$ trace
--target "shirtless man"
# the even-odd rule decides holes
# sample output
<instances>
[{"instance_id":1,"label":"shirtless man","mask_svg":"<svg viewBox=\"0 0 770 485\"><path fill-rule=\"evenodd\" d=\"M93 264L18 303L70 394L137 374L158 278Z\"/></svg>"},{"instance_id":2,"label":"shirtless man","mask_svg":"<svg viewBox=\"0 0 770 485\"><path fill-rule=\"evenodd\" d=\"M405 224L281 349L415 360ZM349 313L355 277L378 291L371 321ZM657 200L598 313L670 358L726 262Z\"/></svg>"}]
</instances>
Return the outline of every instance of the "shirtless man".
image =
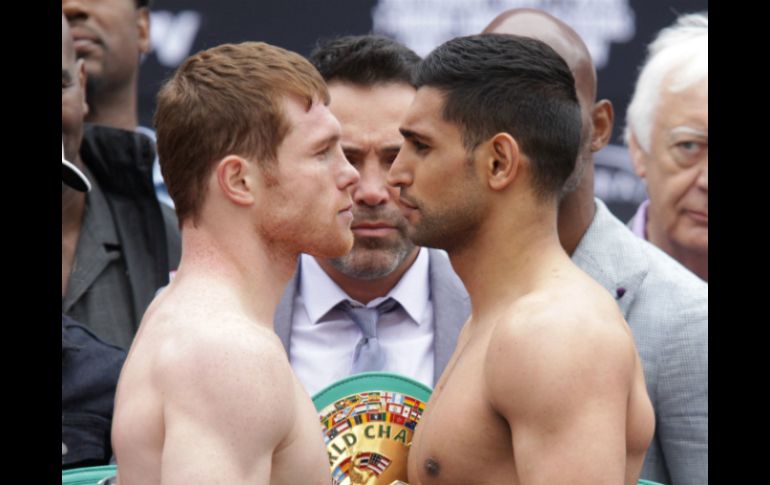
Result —
<instances>
[{"instance_id":1,"label":"shirtless man","mask_svg":"<svg viewBox=\"0 0 770 485\"><path fill-rule=\"evenodd\" d=\"M418 92L400 128L406 140L389 173L389 183L401 187L400 202L409 223L409 236L416 244L447 249L453 266L471 295L472 315L461 332L455 352L438 383L415 434L408 465L410 484L475 484L636 483L654 429L654 417L631 334L617 306L606 290L575 266L560 245L557 229L557 197L574 167L581 136L580 110L570 69L550 47L534 39L492 34L454 39L434 50L423 62L417 72Z\"/></svg>"},{"instance_id":2,"label":"shirtless man","mask_svg":"<svg viewBox=\"0 0 770 485\"><path fill-rule=\"evenodd\" d=\"M340 146L340 125L328 109L328 89L317 71L302 56L261 42L218 46L199 53L186 60L159 93L155 120L161 166L182 227L183 255L179 269L170 285L157 297L147 311L129 353L118 386L112 438L122 484L330 484L331 478L316 414L308 395L292 372L287 356L272 327L274 310L302 251L321 257L340 257L353 245L350 187L358 181L358 173L345 159Z\"/></svg>"},{"instance_id":3,"label":"shirtless man","mask_svg":"<svg viewBox=\"0 0 770 485\"><path fill-rule=\"evenodd\" d=\"M558 210L558 227L561 243L573 261L613 295L635 337L637 351L642 362L648 391L655 413L655 434L647 451L640 477L669 485L703 485L708 483L708 290L705 284L670 257L637 236L609 212L602 202L594 197L594 154L607 144L612 134L613 109L609 99L596 100L597 76L590 53L581 38L569 25L541 10L524 8L502 11L485 29L483 33L503 33L533 37L547 43L565 60L575 78L576 90L583 117L583 140L574 172L565 184Z\"/></svg>"}]
</instances>

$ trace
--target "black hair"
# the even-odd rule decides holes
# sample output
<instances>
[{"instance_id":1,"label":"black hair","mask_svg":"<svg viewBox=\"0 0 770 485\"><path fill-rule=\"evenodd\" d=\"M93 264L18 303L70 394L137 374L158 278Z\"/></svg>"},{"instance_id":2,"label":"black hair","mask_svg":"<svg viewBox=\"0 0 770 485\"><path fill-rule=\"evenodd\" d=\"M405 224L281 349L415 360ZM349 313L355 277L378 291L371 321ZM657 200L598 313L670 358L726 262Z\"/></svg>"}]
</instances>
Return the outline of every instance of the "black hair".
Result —
<instances>
[{"instance_id":1,"label":"black hair","mask_svg":"<svg viewBox=\"0 0 770 485\"><path fill-rule=\"evenodd\" d=\"M459 125L465 148L471 152L482 142L499 132L507 132L516 140L521 150L531 161L533 184L536 193L542 196L556 195L574 169L580 143L581 127L580 107L576 96L574 79L567 64L552 48L539 40L506 34L483 34L457 38L444 43L429 54L418 67L415 79L417 88L424 86L437 88L444 95L443 120Z\"/></svg>"},{"instance_id":2,"label":"black hair","mask_svg":"<svg viewBox=\"0 0 770 485\"><path fill-rule=\"evenodd\" d=\"M420 57L409 48L389 38L376 35L360 35L358 36L344 36L319 42L311 53L309 60L318 69L325 81L344 81L366 86L392 82L401 82L414 85L413 76L416 67L420 61Z\"/></svg>"}]
</instances>

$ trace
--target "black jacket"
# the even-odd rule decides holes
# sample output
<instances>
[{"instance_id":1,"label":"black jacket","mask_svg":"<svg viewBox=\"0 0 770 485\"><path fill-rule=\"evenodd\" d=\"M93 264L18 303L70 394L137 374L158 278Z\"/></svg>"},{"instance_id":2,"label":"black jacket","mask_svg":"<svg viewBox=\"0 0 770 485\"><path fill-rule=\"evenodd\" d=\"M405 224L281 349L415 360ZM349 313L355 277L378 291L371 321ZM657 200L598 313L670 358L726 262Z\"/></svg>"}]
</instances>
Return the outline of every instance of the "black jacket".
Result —
<instances>
[{"instance_id":1,"label":"black jacket","mask_svg":"<svg viewBox=\"0 0 770 485\"><path fill-rule=\"evenodd\" d=\"M62 314L62 468L103 465L108 463L112 454L110 439L110 434L116 386L121 368L126 357L126 352L119 348L105 343L84 327Z\"/></svg>"},{"instance_id":2,"label":"black jacket","mask_svg":"<svg viewBox=\"0 0 770 485\"><path fill-rule=\"evenodd\" d=\"M174 210L158 202L152 180L152 166L155 154L152 141L145 136L137 133L99 125L85 124L80 152L82 160L103 194L113 220L125 271L125 290L100 290L79 304L81 297L74 296L75 300L69 298L62 310L91 329L104 340L127 349L145 311L158 289L169 283L169 272L178 268L182 243ZM132 309L131 328L120 331L123 336L119 341L109 337L102 327L108 323L97 317L101 304L108 305L115 298L128 298L122 306ZM96 290L96 285L107 284L91 273L84 295Z\"/></svg>"}]
</instances>

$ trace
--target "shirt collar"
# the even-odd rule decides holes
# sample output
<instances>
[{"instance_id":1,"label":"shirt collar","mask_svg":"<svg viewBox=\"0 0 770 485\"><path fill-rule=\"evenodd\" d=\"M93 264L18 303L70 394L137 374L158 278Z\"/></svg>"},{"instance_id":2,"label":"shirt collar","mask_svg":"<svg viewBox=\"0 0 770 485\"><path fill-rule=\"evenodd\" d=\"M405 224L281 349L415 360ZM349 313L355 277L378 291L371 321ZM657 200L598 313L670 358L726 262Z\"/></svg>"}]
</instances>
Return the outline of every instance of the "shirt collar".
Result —
<instances>
[{"instance_id":1,"label":"shirt collar","mask_svg":"<svg viewBox=\"0 0 770 485\"><path fill-rule=\"evenodd\" d=\"M335 306L343 300L352 300L326 273L312 256L301 254L300 259L300 293L311 322L315 324ZM421 248L415 261L392 290L385 296L373 299L365 306L375 307L390 296L398 301L413 321L419 325L429 302L429 256L426 248Z\"/></svg>"},{"instance_id":2,"label":"shirt collar","mask_svg":"<svg viewBox=\"0 0 770 485\"><path fill-rule=\"evenodd\" d=\"M648 198L640 205L633 219L631 229L634 234L643 239L648 240L646 232L647 221L648 215L648 209L650 202Z\"/></svg>"},{"instance_id":3,"label":"shirt collar","mask_svg":"<svg viewBox=\"0 0 770 485\"><path fill-rule=\"evenodd\" d=\"M429 256L427 248L421 248L415 261L392 290L384 298L373 300L370 305L376 305L387 297L392 297L399 302L415 323L420 324L426 308L429 303L429 290L430 286L429 279Z\"/></svg>"}]
</instances>

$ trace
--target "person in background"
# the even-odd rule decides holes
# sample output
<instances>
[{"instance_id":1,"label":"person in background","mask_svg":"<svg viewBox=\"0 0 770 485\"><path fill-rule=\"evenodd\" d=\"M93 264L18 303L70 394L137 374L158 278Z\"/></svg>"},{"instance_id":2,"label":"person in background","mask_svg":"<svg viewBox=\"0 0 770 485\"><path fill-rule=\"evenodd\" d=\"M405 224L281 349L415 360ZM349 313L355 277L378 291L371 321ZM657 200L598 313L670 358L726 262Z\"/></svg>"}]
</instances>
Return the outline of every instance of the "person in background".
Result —
<instances>
[{"instance_id":1,"label":"person in background","mask_svg":"<svg viewBox=\"0 0 770 485\"><path fill-rule=\"evenodd\" d=\"M139 125L138 118L137 93L141 56L147 54L151 48L150 0L62 0L62 8L68 20L74 37L77 57L84 60L88 76L87 99L90 109L85 121L138 132L150 138L155 144L155 133L151 128ZM157 198L173 209L173 205L162 177L157 157L151 167Z\"/></svg>"},{"instance_id":2,"label":"person in background","mask_svg":"<svg viewBox=\"0 0 770 485\"><path fill-rule=\"evenodd\" d=\"M62 312L86 326L107 343L128 349L144 312L158 289L168 283L170 272L178 266L181 245L176 217L169 208L163 209L155 196L150 173L154 150L149 139L134 132L101 125L84 124L84 118L90 109L85 100L86 73L84 60L76 59L74 44L66 18L62 14L62 135L66 159L86 174L93 187L86 195L62 184Z\"/></svg>"},{"instance_id":3,"label":"person in background","mask_svg":"<svg viewBox=\"0 0 770 485\"><path fill-rule=\"evenodd\" d=\"M120 370L126 357L125 351L102 341L85 327L62 314L62 469L108 464L112 454L110 431L112 419L115 390ZM62 144L62 183L77 192L88 192L92 186L83 173L64 158L64 148Z\"/></svg>"},{"instance_id":4,"label":"person in background","mask_svg":"<svg viewBox=\"0 0 770 485\"><path fill-rule=\"evenodd\" d=\"M627 112L625 136L637 174L646 181L649 200L642 203L629 225L636 234L657 246L677 260L703 280L708 281L708 16L698 13L680 16L674 25L662 30L648 48L648 56L641 70Z\"/></svg>"}]
</instances>

